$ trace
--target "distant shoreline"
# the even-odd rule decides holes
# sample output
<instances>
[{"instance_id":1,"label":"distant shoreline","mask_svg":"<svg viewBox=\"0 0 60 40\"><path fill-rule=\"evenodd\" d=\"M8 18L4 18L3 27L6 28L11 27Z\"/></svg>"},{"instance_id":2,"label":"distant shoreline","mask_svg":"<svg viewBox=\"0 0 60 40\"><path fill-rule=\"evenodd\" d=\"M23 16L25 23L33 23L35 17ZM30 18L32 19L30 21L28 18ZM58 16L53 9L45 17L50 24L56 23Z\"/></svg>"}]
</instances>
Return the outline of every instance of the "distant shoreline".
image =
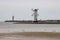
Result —
<instances>
[{"instance_id":1,"label":"distant shoreline","mask_svg":"<svg viewBox=\"0 0 60 40\"><path fill-rule=\"evenodd\" d=\"M35 21L29 20L25 21L27 20L20 20L22 21L18 20L13 20L15 21L11 20L7 20L3 22L15 22L15 24L60 24L60 20L41 20Z\"/></svg>"}]
</instances>

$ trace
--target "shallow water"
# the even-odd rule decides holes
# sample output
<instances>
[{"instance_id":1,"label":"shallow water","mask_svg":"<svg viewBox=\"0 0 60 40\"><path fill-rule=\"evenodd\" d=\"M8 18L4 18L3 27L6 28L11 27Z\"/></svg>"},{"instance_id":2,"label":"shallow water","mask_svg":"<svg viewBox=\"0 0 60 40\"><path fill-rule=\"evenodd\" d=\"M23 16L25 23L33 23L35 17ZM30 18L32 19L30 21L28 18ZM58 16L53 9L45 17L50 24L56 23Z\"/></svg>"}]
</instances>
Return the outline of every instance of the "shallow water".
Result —
<instances>
[{"instance_id":1,"label":"shallow water","mask_svg":"<svg viewBox=\"0 0 60 40\"><path fill-rule=\"evenodd\" d=\"M29 31L34 32L32 31L37 32L42 32L40 31L45 32L60 32L60 24L16 24L3 22L0 22L0 32L28 32L26 31L31 32Z\"/></svg>"}]
</instances>

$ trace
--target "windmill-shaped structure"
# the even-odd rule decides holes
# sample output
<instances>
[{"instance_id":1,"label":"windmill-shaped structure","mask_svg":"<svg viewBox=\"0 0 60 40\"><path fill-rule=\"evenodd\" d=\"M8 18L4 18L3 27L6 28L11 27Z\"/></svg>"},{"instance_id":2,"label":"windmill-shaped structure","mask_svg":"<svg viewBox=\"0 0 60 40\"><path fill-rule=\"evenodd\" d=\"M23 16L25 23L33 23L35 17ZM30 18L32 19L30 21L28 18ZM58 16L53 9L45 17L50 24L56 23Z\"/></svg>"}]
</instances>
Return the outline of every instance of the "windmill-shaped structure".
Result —
<instances>
[{"instance_id":1,"label":"windmill-shaped structure","mask_svg":"<svg viewBox=\"0 0 60 40\"><path fill-rule=\"evenodd\" d=\"M38 18L38 9L32 9L34 13L33 14L34 18L34 22L37 22L38 21L37 16Z\"/></svg>"}]
</instances>

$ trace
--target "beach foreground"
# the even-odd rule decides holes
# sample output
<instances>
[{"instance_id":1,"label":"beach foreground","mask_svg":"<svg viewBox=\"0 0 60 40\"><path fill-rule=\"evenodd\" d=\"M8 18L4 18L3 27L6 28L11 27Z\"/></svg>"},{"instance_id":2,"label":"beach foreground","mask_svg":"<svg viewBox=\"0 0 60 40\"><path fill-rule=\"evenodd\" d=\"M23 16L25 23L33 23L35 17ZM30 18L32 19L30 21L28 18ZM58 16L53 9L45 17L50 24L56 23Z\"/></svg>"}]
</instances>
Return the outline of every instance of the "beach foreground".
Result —
<instances>
[{"instance_id":1,"label":"beach foreground","mask_svg":"<svg viewBox=\"0 0 60 40\"><path fill-rule=\"evenodd\" d=\"M60 33L52 32L16 32L12 33L0 33L0 40L60 40Z\"/></svg>"}]
</instances>

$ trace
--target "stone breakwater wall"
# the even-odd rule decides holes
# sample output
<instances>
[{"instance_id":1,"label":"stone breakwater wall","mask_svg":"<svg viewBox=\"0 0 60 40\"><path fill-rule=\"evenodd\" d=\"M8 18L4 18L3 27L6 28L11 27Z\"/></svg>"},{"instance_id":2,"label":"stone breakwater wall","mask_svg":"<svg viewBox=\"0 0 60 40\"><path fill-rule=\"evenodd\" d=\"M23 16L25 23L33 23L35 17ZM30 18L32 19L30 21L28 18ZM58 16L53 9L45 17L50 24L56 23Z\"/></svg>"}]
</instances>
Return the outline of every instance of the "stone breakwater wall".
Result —
<instances>
[{"instance_id":1,"label":"stone breakwater wall","mask_svg":"<svg viewBox=\"0 0 60 40\"><path fill-rule=\"evenodd\" d=\"M28 21L23 20L21 21L17 20L11 21L13 20L7 20L4 22L16 22L18 24L60 24L60 20L44 20L32 21L28 20Z\"/></svg>"}]
</instances>

